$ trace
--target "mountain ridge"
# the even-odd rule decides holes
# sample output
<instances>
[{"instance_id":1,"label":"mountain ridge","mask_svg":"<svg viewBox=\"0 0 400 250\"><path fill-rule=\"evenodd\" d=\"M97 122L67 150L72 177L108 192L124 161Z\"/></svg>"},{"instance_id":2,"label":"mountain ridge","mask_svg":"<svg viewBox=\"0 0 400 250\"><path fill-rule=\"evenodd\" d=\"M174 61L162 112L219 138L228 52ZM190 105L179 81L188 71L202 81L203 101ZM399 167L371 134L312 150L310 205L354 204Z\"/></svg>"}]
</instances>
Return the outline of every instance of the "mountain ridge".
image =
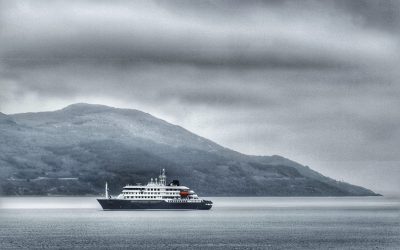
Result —
<instances>
[{"instance_id":1,"label":"mountain ridge","mask_svg":"<svg viewBox=\"0 0 400 250\"><path fill-rule=\"evenodd\" d=\"M46 194L78 195L87 194L101 194L105 180L109 182L112 189L116 192L127 183L139 182L144 183L151 177L155 177L161 167L165 167L170 177L181 181L203 195L232 196L329 196L378 195L367 189L331 179L303 165L280 156L258 156L246 155L222 146L208 139L197 135L183 128L136 109L122 109L96 104L76 103L59 110L34 113L25 113L4 115L15 123L11 126L0 123L0 150L4 153L0 155L1 192L5 195Z\"/></svg>"}]
</instances>

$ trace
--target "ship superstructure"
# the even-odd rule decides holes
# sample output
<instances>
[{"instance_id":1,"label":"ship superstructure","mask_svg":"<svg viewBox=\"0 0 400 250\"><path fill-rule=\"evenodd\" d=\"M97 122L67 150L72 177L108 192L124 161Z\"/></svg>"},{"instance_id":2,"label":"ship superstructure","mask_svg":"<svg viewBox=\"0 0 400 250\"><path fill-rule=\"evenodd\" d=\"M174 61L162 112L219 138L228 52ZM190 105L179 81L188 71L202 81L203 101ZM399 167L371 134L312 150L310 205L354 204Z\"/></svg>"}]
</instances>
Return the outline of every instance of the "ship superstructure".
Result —
<instances>
[{"instance_id":1,"label":"ship superstructure","mask_svg":"<svg viewBox=\"0 0 400 250\"><path fill-rule=\"evenodd\" d=\"M167 185L167 180L164 168L157 179L151 178L150 182L146 185L142 185L139 183L135 185L127 185L123 188L122 193L116 197L112 197L108 194L109 190L106 182L105 195L105 199L97 199L103 209L107 210L122 209L209 209L213 206L211 201L201 199L194 191L185 186L181 186L178 180L174 180Z\"/></svg>"}]
</instances>

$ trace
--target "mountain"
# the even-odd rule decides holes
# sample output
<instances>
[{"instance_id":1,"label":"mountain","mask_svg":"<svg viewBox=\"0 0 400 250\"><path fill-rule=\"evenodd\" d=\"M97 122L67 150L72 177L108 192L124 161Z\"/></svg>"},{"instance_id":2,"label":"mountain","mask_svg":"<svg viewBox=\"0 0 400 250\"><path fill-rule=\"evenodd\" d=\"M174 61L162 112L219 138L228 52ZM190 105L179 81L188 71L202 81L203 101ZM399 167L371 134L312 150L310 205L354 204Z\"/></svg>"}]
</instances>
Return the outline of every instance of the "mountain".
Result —
<instances>
[{"instance_id":1,"label":"mountain","mask_svg":"<svg viewBox=\"0 0 400 250\"><path fill-rule=\"evenodd\" d=\"M0 124L5 124L12 125L16 124L12 119L11 117L7 116L7 115L0 112Z\"/></svg>"},{"instance_id":2,"label":"mountain","mask_svg":"<svg viewBox=\"0 0 400 250\"><path fill-rule=\"evenodd\" d=\"M50 112L26 113L7 115L0 113L0 192L4 195L71 195L102 194L105 181L109 182L112 193L118 193L126 183L146 183L152 177L156 177L161 168L166 168L168 177L179 180L202 195L215 196L364 196L377 194L364 188L333 180L318 173L305 166L280 156L253 156L242 154L221 146L205 138L196 135L183 128L169 123L141 111L129 109L119 109L101 105L83 104L73 104L61 110Z\"/></svg>"}]
</instances>

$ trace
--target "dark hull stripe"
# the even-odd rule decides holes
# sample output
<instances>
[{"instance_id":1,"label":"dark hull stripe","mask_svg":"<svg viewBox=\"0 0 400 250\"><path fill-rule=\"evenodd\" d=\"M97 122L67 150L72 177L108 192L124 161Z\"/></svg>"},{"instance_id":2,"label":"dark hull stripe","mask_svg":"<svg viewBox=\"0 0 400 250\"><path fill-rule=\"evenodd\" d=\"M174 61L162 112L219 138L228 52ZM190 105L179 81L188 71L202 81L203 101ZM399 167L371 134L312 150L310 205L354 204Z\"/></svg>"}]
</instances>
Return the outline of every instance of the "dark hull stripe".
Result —
<instances>
[{"instance_id":1,"label":"dark hull stripe","mask_svg":"<svg viewBox=\"0 0 400 250\"><path fill-rule=\"evenodd\" d=\"M104 210L132 210L155 209L189 209L206 210L211 209L212 205L208 202L194 203L188 203L184 202L178 203L171 203L163 201L146 201L130 200L108 199L98 199L98 201Z\"/></svg>"}]
</instances>

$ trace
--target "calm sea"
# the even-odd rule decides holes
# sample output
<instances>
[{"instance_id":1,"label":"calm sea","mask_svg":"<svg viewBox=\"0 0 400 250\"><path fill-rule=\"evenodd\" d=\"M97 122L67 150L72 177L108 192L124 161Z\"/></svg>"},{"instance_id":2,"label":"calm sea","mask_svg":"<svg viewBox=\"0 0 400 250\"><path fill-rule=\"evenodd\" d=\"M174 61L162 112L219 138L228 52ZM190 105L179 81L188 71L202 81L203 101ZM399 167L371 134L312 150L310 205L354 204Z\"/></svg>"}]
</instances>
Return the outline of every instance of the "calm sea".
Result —
<instances>
[{"instance_id":1,"label":"calm sea","mask_svg":"<svg viewBox=\"0 0 400 250\"><path fill-rule=\"evenodd\" d=\"M214 201L214 207L208 211L102 211L94 197L9 197L0 199L0 249L24 248L28 249L41 248L55 249L59 248L94 249L119 249L123 248L136 249L226 249L400 249L400 200L382 197L350 198L208 198Z\"/></svg>"}]
</instances>

